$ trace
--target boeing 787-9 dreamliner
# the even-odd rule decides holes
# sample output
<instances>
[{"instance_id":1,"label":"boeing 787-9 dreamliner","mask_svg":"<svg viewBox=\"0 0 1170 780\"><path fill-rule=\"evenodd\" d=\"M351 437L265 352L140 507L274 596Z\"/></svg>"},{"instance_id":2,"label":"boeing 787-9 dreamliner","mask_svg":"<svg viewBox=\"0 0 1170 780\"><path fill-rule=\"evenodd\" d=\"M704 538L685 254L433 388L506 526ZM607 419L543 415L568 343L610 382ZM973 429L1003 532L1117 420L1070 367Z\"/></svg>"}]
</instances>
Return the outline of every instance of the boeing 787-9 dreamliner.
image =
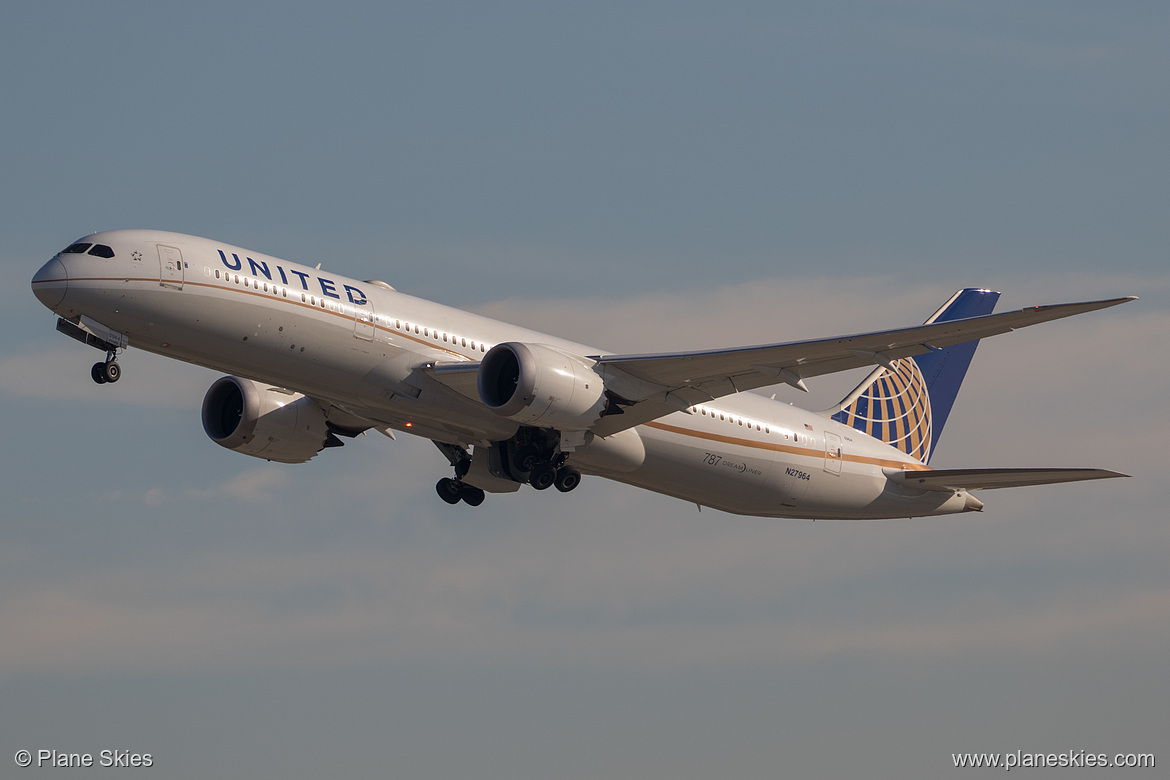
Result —
<instances>
[{"instance_id":1,"label":"boeing 787-9 dreamliner","mask_svg":"<svg viewBox=\"0 0 1170 780\"><path fill-rule=\"evenodd\" d=\"M452 474L438 480L437 493L447 503L477 506L491 493L554 487L567 494L587 475L606 478L735 514L814 519L867 519L938 515L983 509L976 490L1125 476L1102 469L932 469L929 464L979 339L1133 300L1128 297L991 313L999 293L971 288L957 291L921 325L813 340L662 354L615 354L404 294L383 281L359 281L204 238L146 229L97 232L71 244L43 265L31 282L36 297L59 316L57 329L106 353L91 369L93 381L110 385L122 376L117 356L129 346L229 373L212 384L203 401L202 420L207 436L225 448L266 460L297 464L366 431L413 434L432 440L449 462ZM783 383L802 389L812 377L871 366L870 374L836 406L816 413L745 391Z\"/></svg>"}]
</instances>

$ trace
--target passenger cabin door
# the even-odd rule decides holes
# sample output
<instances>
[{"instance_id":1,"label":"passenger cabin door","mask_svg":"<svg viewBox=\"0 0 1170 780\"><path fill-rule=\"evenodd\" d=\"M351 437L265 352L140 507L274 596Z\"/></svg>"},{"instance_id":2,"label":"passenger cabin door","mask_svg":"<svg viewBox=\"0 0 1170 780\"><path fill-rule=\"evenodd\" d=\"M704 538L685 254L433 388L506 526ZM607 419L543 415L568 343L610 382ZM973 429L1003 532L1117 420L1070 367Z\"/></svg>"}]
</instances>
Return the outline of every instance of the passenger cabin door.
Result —
<instances>
[{"instance_id":1,"label":"passenger cabin door","mask_svg":"<svg viewBox=\"0 0 1170 780\"><path fill-rule=\"evenodd\" d=\"M182 289L184 280L184 265L180 250L174 247L158 245L158 249L160 264L160 286Z\"/></svg>"},{"instance_id":2,"label":"passenger cabin door","mask_svg":"<svg viewBox=\"0 0 1170 780\"><path fill-rule=\"evenodd\" d=\"M843 456L841 438L838 434L826 431L824 435L825 439L825 462L824 467L825 471L834 474L840 475Z\"/></svg>"},{"instance_id":3,"label":"passenger cabin door","mask_svg":"<svg viewBox=\"0 0 1170 780\"><path fill-rule=\"evenodd\" d=\"M354 334L356 338L368 341L372 341L375 336L375 313L371 302L367 301L364 305L355 305L355 327Z\"/></svg>"}]
</instances>

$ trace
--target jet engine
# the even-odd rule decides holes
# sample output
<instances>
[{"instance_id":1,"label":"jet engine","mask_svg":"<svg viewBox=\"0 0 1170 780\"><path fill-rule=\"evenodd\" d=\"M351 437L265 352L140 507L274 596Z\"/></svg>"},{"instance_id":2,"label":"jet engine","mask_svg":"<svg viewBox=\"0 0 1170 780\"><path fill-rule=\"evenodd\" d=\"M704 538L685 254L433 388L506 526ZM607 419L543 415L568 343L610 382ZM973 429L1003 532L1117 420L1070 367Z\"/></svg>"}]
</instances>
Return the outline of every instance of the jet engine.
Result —
<instances>
[{"instance_id":1,"label":"jet engine","mask_svg":"<svg viewBox=\"0 0 1170 780\"><path fill-rule=\"evenodd\" d=\"M514 342L508 342L495 345L483 358L477 376L478 392L483 403L499 415L529 425L571 430L584 430L597 420L605 406L604 383L588 359L568 354L547 346Z\"/></svg>"},{"instance_id":2,"label":"jet engine","mask_svg":"<svg viewBox=\"0 0 1170 780\"><path fill-rule=\"evenodd\" d=\"M228 449L265 460L292 463L307 462L324 447L329 434L325 414L315 402L303 395L235 376L225 376L216 381L206 393L202 408L202 421L205 432L213 441Z\"/></svg>"}]
</instances>

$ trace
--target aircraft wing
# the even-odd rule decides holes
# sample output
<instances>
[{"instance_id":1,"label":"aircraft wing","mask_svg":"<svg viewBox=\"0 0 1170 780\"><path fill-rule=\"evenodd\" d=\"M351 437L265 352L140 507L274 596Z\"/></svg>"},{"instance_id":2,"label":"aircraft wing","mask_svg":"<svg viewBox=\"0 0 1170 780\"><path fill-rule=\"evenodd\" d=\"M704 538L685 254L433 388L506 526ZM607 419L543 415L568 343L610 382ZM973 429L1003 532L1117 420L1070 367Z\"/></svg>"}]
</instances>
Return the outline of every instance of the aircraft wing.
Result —
<instances>
[{"instance_id":1,"label":"aircraft wing","mask_svg":"<svg viewBox=\"0 0 1170 780\"><path fill-rule=\"evenodd\" d=\"M607 436L663 416L734 393L784 382L803 389L803 379L868 366L890 364L893 360L923 354L955 344L971 341L1045 322L1118 305L1136 299L1132 296L1103 300L1032 307L1014 311L891 330L822 339L727 349L643 355L606 355L595 358L608 390L616 396L610 412L590 428L595 435Z\"/></svg>"},{"instance_id":2,"label":"aircraft wing","mask_svg":"<svg viewBox=\"0 0 1170 780\"><path fill-rule=\"evenodd\" d=\"M429 372L435 379L464 396L476 402L480 401L477 385L477 375L480 365L480 361L461 361L459 362L437 362L423 367L424 372Z\"/></svg>"},{"instance_id":3,"label":"aircraft wing","mask_svg":"<svg viewBox=\"0 0 1170 780\"><path fill-rule=\"evenodd\" d=\"M1004 469L963 469L916 471L885 470L887 477L897 483L924 490L950 492L961 489L969 490L1029 486L1088 480L1125 477L1130 475L1103 469L1071 468L1008 468Z\"/></svg>"}]
</instances>

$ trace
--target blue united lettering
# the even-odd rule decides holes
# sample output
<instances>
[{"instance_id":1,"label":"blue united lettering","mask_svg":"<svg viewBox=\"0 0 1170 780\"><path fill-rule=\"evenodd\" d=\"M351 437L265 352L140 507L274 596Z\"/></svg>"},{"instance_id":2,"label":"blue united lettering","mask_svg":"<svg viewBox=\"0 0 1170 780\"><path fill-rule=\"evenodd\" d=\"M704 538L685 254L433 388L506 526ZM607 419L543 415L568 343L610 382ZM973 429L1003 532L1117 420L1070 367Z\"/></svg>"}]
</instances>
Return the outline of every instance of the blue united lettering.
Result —
<instances>
[{"instance_id":1,"label":"blue united lettering","mask_svg":"<svg viewBox=\"0 0 1170 780\"><path fill-rule=\"evenodd\" d=\"M266 261L256 261L246 256L243 260L235 253L228 254L221 248L218 253L224 267L233 271L242 271L245 260L253 276L262 277L272 281L274 268L283 284L289 285L289 275L297 277L303 290L309 291L309 274L293 269L286 269L276 263L270 268ZM367 305L369 300L361 289L348 284L340 284L349 303L359 306ZM341 300L342 296L337 291L338 283L333 280L314 276L323 296Z\"/></svg>"},{"instance_id":2,"label":"blue united lettering","mask_svg":"<svg viewBox=\"0 0 1170 780\"><path fill-rule=\"evenodd\" d=\"M368 300L362 291L347 284L343 286L347 294L349 300L356 305L365 305L368 301Z\"/></svg>"},{"instance_id":3,"label":"blue united lettering","mask_svg":"<svg viewBox=\"0 0 1170 780\"><path fill-rule=\"evenodd\" d=\"M251 269L253 275L258 276L262 274L264 277L271 281L272 277L271 273L266 263L262 262L258 263L251 258L246 258Z\"/></svg>"}]
</instances>

